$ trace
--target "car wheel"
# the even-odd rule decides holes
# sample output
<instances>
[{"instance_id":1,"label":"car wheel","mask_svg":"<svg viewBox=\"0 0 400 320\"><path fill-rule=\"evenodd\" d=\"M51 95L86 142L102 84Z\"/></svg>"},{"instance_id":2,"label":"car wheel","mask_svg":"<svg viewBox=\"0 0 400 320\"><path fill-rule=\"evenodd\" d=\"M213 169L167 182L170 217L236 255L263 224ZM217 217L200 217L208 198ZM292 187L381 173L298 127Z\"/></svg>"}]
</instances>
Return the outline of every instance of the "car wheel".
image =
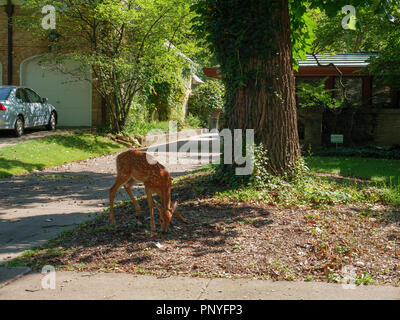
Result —
<instances>
[{"instance_id":1,"label":"car wheel","mask_svg":"<svg viewBox=\"0 0 400 320\"><path fill-rule=\"evenodd\" d=\"M17 137L21 137L24 133L24 122L22 118L23 117L18 117L15 124L15 134Z\"/></svg>"},{"instance_id":2,"label":"car wheel","mask_svg":"<svg viewBox=\"0 0 400 320\"><path fill-rule=\"evenodd\" d=\"M48 130L52 131L56 130L56 116L54 112L52 112L50 116L50 117L47 127Z\"/></svg>"}]
</instances>

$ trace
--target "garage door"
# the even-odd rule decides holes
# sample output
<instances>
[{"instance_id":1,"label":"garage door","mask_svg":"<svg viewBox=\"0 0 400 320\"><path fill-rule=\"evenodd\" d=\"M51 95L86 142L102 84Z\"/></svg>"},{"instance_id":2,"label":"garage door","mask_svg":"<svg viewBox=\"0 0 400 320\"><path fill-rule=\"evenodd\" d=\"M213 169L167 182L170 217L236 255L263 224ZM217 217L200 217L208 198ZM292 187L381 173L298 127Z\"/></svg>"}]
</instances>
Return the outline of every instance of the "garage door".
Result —
<instances>
[{"instance_id":1,"label":"garage door","mask_svg":"<svg viewBox=\"0 0 400 320\"><path fill-rule=\"evenodd\" d=\"M45 69L39 65L39 61L40 57L34 57L24 61L21 66L21 85L32 88L41 96L48 98L50 103L57 109L59 124L61 126L91 126L92 89L89 81L79 80L67 74L53 70ZM66 70L74 70L76 65L73 61L66 65Z\"/></svg>"}]
</instances>

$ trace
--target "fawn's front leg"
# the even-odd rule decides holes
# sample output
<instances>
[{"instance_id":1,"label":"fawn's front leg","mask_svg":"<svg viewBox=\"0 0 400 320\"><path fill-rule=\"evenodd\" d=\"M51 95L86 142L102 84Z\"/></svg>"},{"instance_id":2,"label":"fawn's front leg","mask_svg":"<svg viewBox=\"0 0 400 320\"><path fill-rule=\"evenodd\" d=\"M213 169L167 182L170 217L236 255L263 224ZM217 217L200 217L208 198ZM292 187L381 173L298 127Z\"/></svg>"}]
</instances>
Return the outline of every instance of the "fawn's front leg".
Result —
<instances>
[{"instance_id":1,"label":"fawn's front leg","mask_svg":"<svg viewBox=\"0 0 400 320\"><path fill-rule=\"evenodd\" d=\"M124 187L130 198L132 202L136 209L136 216L139 217L141 210L140 206L139 205L134 197L134 196L131 189L132 186L128 185L130 186L124 186Z\"/></svg>"},{"instance_id":2,"label":"fawn's front leg","mask_svg":"<svg viewBox=\"0 0 400 320\"><path fill-rule=\"evenodd\" d=\"M115 224L114 205L114 199L117 192L121 186L125 184L128 180L129 178L128 176L120 175L118 173L116 180L114 184L110 189L109 191L110 211L110 220L111 224Z\"/></svg>"}]
</instances>

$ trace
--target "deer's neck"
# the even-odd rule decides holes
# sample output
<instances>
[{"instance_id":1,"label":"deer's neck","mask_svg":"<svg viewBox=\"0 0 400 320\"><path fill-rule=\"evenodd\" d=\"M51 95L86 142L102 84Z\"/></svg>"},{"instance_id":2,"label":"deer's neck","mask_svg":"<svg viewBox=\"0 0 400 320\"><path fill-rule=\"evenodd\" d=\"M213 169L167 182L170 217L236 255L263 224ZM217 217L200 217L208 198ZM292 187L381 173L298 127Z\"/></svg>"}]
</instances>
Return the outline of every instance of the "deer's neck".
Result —
<instances>
[{"instance_id":1,"label":"deer's neck","mask_svg":"<svg viewBox=\"0 0 400 320\"><path fill-rule=\"evenodd\" d=\"M171 190L169 185L168 187L163 190L162 195L162 205L164 208L169 209L171 208Z\"/></svg>"}]
</instances>

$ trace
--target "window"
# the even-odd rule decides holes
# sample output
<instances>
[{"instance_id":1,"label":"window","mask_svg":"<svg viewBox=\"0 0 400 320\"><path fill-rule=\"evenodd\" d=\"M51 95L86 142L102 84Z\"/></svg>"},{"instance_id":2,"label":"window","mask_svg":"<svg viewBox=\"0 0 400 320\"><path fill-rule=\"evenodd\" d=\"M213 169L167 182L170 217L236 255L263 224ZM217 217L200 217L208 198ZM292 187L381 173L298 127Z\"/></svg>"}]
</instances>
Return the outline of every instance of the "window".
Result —
<instances>
[{"instance_id":1,"label":"window","mask_svg":"<svg viewBox=\"0 0 400 320\"><path fill-rule=\"evenodd\" d=\"M16 96L16 98L21 100L21 101L25 103L29 101L27 97L26 93L24 89L17 89Z\"/></svg>"},{"instance_id":2,"label":"window","mask_svg":"<svg viewBox=\"0 0 400 320\"><path fill-rule=\"evenodd\" d=\"M41 103L42 101L41 99L36 93L29 89L24 90L26 91L28 98L31 103Z\"/></svg>"},{"instance_id":3,"label":"window","mask_svg":"<svg viewBox=\"0 0 400 320\"><path fill-rule=\"evenodd\" d=\"M373 106L379 108L399 108L400 97L399 93L395 89L381 83L377 83L375 80L373 83L372 102Z\"/></svg>"},{"instance_id":4,"label":"window","mask_svg":"<svg viewBox=\"0 0 400 320\"><path fill-rule=\"evenodd\" d=\"M362 105L363 91L363 87L362 78L360 77L343 77L342 81L346 89L346 95L348 99L352 104L357 105ZM342 87L340 84L340 79L339 77L335 77L335 89L337 89L336 93L339 97L343 97Z\"/></svg>"},{"instance_id":5,"label":"window","mask_svg":"<svg viewBox=\"0 0 400 320\"><path fill-rule=\"evenodd\" d=\"M5 87L0 87L0 100L7 100L10 93L12 89L13 88Z\"/></svg>"}]
</instances>

